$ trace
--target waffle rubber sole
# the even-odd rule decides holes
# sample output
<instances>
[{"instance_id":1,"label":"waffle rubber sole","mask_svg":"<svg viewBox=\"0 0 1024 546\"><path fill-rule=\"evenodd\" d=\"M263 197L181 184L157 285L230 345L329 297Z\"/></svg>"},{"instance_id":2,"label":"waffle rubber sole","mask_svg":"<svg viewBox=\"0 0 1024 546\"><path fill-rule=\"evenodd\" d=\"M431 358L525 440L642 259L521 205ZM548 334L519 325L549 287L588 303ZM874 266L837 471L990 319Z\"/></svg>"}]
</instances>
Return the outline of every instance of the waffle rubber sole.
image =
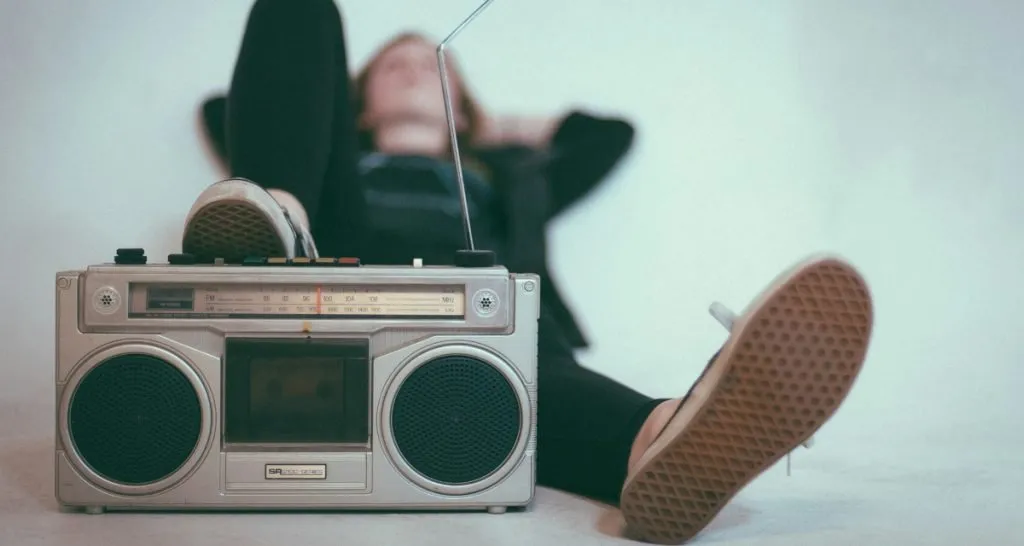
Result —
<instances>
[{"instance_id":1,"label":"waffle rubber sole","mask_svg":"<svg viewBox=\"0 0 1024 546\"><path fill-rule=\"evenodd\" d=\"M624 485L620 503L629 537L656 544L682 544L700 533L730 500L750 482L810 438L835 413L852 388L864 362L873 326L873 308L869 290L858 272L840 260L820 259L803 263L768 289L737 322L709 373L638 464Z\"/></svg>"},{"instance_id":2,"label":"waffle rubber sole","mask_svg":"<svg viewBox=\"0 0 1024 546\"><path fill-rule=\"evenodd\" d=\"M221 258L230 261L239 261L252 256L274 257L286 256L286 248L271 219L257 207L245 201L222 201L210 204L204 207L193 216L186 229L182 244L183 251L206 259Z\"/></svg>"}]
</instances>

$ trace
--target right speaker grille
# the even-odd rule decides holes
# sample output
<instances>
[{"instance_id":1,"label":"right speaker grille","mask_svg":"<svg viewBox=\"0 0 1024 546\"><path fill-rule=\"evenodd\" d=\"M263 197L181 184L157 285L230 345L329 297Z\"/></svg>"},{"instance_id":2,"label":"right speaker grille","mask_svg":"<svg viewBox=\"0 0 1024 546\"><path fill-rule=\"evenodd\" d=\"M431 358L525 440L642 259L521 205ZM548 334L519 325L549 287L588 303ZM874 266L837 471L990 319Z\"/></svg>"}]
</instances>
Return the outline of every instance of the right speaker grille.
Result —
<instances>
[{"instance_id":1,"label":"right speaker grille","mask_svg":"<svg viewBox=\"0 0 1024 546\"><path fill-rule=\"evenodd\" d=\"M522 421L521 405L514 389L505 376L492 365L478 358L461 355L448 355L431 360L417 368L400 385L394 399L391 424L396 447L408 464L417 472L429 480L448 485L464 485L480 481L500 468L510 457L520 436Z\"/></svg>"}]
</instances>

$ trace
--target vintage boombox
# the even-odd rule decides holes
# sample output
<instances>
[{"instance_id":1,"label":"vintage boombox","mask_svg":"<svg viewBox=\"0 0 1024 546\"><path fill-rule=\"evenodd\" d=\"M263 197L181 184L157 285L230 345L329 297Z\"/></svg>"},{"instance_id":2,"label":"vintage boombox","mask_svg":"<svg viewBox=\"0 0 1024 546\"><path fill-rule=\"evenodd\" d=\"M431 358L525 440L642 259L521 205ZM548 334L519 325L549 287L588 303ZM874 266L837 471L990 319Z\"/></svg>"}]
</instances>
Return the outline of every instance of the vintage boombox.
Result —
<instances>
[{"instance_id":1,"label":"vintage boombox","mask_svg":"<svg viewBox=\"0 0 1024 546\"><path fill-rule=\"evenodd\" d=\"M537 332L541 283L536 275L511 273L501 267L365 266L354 260L259 260L244 264L147 264L141 252L123 251L119 262L56 275L56 495L63 508L99 513L106 509L485 509L495 512L531 503L535 486Z\"/></svg>"}]
</instances>

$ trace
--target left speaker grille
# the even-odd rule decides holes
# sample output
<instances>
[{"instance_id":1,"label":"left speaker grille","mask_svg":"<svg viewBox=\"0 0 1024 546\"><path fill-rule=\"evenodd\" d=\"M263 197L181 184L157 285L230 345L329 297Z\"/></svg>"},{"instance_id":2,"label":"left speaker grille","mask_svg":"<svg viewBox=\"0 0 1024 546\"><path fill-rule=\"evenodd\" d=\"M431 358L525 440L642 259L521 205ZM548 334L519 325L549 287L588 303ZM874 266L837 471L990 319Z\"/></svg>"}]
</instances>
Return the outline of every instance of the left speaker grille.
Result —
<instances>
[{"instance_id":1,"label":"left speaker grille","mask_svg":"<svg viewBox=\"0 0 1024 546\"><path fill-rule=\"evenodd\" d=\"M192 384L183 373L170 363L150 355L124 354L105 360L87 373L76 388L68 412L68 430L78 455L92 470L107 479L123 485L142 485L160 481L174 473L187 461L199 442L202 423L201 402Z\"/></svg>"}]
</instances>

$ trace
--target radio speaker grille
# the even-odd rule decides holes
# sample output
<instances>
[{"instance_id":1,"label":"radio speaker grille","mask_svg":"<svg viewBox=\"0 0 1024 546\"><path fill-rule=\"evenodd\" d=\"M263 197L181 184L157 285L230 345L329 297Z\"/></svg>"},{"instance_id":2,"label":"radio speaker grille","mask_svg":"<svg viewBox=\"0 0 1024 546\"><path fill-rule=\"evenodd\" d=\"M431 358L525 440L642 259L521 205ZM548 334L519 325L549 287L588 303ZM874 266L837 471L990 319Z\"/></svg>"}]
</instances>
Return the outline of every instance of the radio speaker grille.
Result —
<instances>
[{"instance_id":1,"label":"radio speaker grille","mask_svg":"<svg viewBox=\"0 0 1024 546\"><path fill-rule=\"evenodd\" d=\"M487 362L468 356L453 355L436 358L420 366L403 381L396 394L391 416L395 446L409 465L427 479L447 485L463 485L479 481L500 468L513 452L520 434L521 422L521 407L515 392L504 375Z\"/></svg>"},{"instance_id":2,"label":"radio speaker grille","mask_svg":"<svg viewBox=\"0 0 1024 546\"><path fill-rule=\"evenodd\" d=\"M142 485L160 481L177 471L189 458L200 439L202 420L200 400L193 386L183 373L169 363L150 355L124 354L105 360L87 373L76 388L68 412L68 430L78 455L94 471L108 480L124 485Z\"/></svg>"}]
</instances>

